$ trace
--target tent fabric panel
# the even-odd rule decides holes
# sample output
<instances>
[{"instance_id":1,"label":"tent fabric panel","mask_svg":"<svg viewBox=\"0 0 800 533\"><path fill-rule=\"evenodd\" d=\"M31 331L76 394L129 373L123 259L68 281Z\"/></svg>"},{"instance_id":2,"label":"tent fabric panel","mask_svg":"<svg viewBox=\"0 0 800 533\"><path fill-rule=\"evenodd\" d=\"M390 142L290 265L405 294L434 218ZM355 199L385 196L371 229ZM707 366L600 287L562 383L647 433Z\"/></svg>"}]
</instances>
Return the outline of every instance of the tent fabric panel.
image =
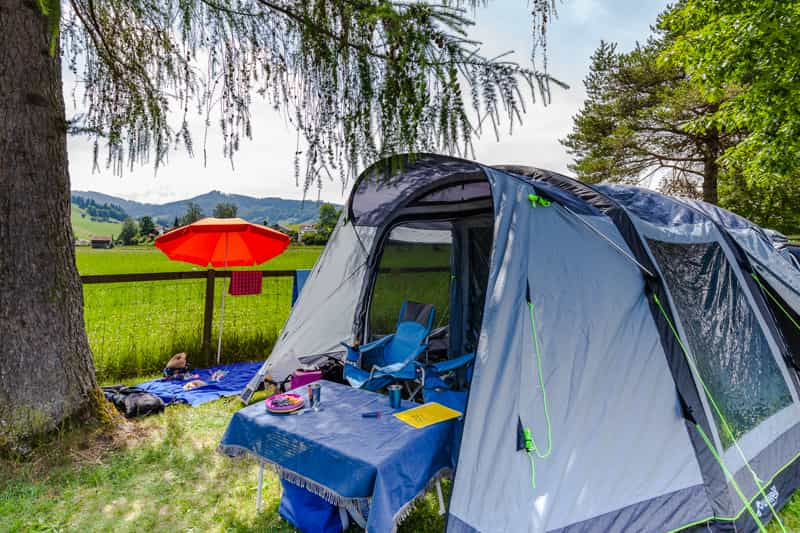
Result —
<instances>
[{"instance_id":1,"label":"tent fabric panel","mask_svg":"<svg viewBox=\"0 0 800 533\"><path fill-rule=\"evenodd\" d=\"M673 226L702 223L706 220L704 216L689 208L677 200L649 189L615 184L599 184L594 187L609 197L642 220L661 226Z\"/></svg>"},{"instance_id":2,"label":"tent fabric panel","mask_svg":"<svg viewBox=\"0 0 800 533\"><path fill-rule=\"evenodd\" d=\"M798 442L800 442L800 423L782 435L751 461L752 466L762 479L764 483L764 492L770 497L776 510L780 510L800 486L800 459ZM753 499L752 506L761 520L765 521L773 517L763 496L760 495L749 473L745 471L741 471L734 475L742 490ZM742 510L736 525L743 531L757 531L757 526L746 511Z\"/></svg>"},{"instance_id":3,"label":"tent fabric panel","mask_svg":"<svg viewBox=\"0 0 800 533\"><path fill-rule=\"evenodd\" d=\"M266 363L274 379L282 379L301 366L298 357L341 350L339 343L352 341L354 315L365 276L367 258L375 237L375 229L357 227L340 219L329 240L328 244L312 270Z\"/></svg>"},{"instance_id":4,"label":"tent fabric panel","mask_svg":"<svg viewBox=\"0 0 800 533\"><path fill-rule=\"evenodd\" d=\"M546 531L561 528L703 483L658 335L649 310L639 269L558 205L533 209L527 199L531 186L504 178L500 172L489 171L495 195L495 243L486 306L451 504L452 515L478 531ZM546 438L541 394L537 382L532 335L525 294L528 281L534 306L552 425L553 452L547 459L535 461L537 490L532 488L529 457L516 449L518 417L530 428L543 449ZM594 225L621 247L626 245L609 219L591 216ZM707 497L700 495L698 508L704 516L712 512Z\"/></svg>"},{"instance_id":5,"label":"tent fabric panel","mask_svg":"<svg viewBox=\"0 0 800 533\"><path fill-rule=\"evenodd\" d=\"M580 214L591 215L600 215L601 211L592 205L569 191L552 184L545 180L545 178L558 176L560 179L565 177L550 171L528 166L516 165L495 165L493 168L523 177L528 181L532 181L535 189L538 193L543 194L548 198L557 202Z\"/></svg>"},{"instance_id":6,"label":"tent fabric panel","mask_svg":"<svg viewBox=\"0 0 800 533\"><path fill-rule=\"evenodd\" d=\"M349 216L353 222L361 226L382 226L393 211L404 205L409 198L435 183L450 180L456 182L486 180L481 166L473 162L454 158L427 154L421 154L413 157L401 156L397 159L382 160L362 173L355 185L348 204Z\"/></svg>"},{"instance_id":7,"label":"tent fabric panel","mask_svg":"<svg viewBox=\"0 0 800 533\"><path fill-rule=\"evenodd\" d=\"M695 210L700 212L722 227L729 230L734 229L755 229L762 232L763 230L748 220L742 217L715 205L698 200L684 198L680 198L679 201Z\"/></svg>"},{"instance_id":8,"label":"tent fabric panel","mask_svg":"<svg viewBox=\"0 0 800 533\"><path fill-rule=\"evenodd\" d=\"M626 533L632 531L651 531L655 529L662 531L669 531L696 522L698 517L708 517L712 515L702 515L709 510L705 503L705 488L701 485L697 485L641 502L635 503L624 508L565 527L549 531L549 533L579 533L595 531L606 533Z\"/></svg>"},{"instance_id":9,"label":"tent fabric panel","mask_svg":"<svg viewBox=\"0 0 800 533\"><path fill-rule=\"evenodd\" d=\"M769 242L759 232L752 230L729 230L728 232L746 252L754 269L765 278L769 279L772 286L781 296L796 312L800 312L800 271L782 255L776 252Z\"/></svg>"},{"instance_id":10,"label":"tent fabric panel","mask_svg":"<svg viewBox=\"0 0 800 533\"><path fill-rule=\"evenodd\" d=\"M702 516L703 509L697 509L697 504L703 500L704 486L695 486L650 500L636 503L626 508L551 532L556 533L573 533L647 531L652 529L652 524L656 522L665 524L660 530L666 531L679 528L683 533L718 532L758 532L758 527L740 501L732 513L717 518L710 515ZM800 486L800 461L796 456L793 461L787 462L777 474L765 480L767 486L766 493L775 499L773 505L776 510L780 510ZM479 531L452 514L448 518L447 533L476 533ZM750 503L759 518L765 524L772 520L772 515L763 497L753 497ZM800 439L800 428L795 428L791 433L794 440ZM653 517L658 512L664 517L663 523ZM743 478L740 483L748 483ZM637 522L640 517L645 521Z\"/></svg>"},{"instance_id":11,"label":"tent fabric panel","mask_svg":"<svg viewBox=\"0 0 800 533\"><path fill-rule=\"evenodd\" d=\"M794 406L784 410L773 418L776 420L766 422L776 425L781 424L784 429L788 423L789 429L781 433L755 453L750 453L752 448L747 441L749 436L745 436L740 443L744 451L748 456L748 462L750 466L764 482L768 493L770 488L769 481L788 465L798 459L800 452L800 418L798 418L798 409ZM745 468L737 468L732 459L733 454L730 449L723 459L734 472L734 476L740 488L747 497L755 498L760 494L751 473ZM739 497L734 496L737 509L742 507Z\"/></svg>"},{"instance_id":12,"label":"tent fabric panel","mask_svg":"<svg viewBox=\"0 0 800 533\"><path fill-rule=\"evenodd\" d=\"M699 394L691 369L673 332L670 323L677 323L669 305L662 310L656 303L656 296L663 302L669 302L669 295L662 281L645 273L646 287L650 308L676 389L679 395L682 409L687 417L687 428L704 479L708 496L715 513L722 515L731 508L731 500L724 474L716 464L712 454L693 425L698 424L711 434L712 430L707 414L708 410L705 399ZM593 186L556 173L542 172L539 178L582 199L596 208L610 219L638 262L650 272L657 273L657 268L641 234L644 225L657 233L664 230L636 218L614 200ZM685 225L678 228L694 232L710 231L710 223L695 225Z\"/></svg>"}]
</instances>

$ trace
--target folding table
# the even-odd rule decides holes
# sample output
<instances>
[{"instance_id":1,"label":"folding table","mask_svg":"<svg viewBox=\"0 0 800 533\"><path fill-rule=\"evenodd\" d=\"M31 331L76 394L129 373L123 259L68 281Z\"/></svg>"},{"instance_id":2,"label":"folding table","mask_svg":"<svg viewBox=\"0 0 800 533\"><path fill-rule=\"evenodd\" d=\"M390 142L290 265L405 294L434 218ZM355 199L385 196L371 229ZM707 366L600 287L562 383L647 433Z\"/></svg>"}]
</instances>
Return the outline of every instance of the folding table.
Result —
<instances>
[{"instance_id":1,"label":"folding table","mask_svg":"<svg viewBox=\"0 0 800 533\"><path fill-rule=\"evenodd\" d=\"M267 412L263 401L246 407L233 416L219 446L220 451L230 456L249 454L260 460L258 500L260 504L264 464L274 469L281 478L321 496L332 504L346 508L358 523L366 513L366 520L361 525L371 532L393 531L411 508L411 504L452 467L452 446L458 421L452 420L419 429L413 428L393 416L387 396L326 381L321 381L321 410L313 411L307 408L295 414L277 415ZM364 418L361 413L382 411L380 418ZM405 400L398 412L417 405ZM441 511L441 493L438 485Z\"/></svg>"}]
</instances>

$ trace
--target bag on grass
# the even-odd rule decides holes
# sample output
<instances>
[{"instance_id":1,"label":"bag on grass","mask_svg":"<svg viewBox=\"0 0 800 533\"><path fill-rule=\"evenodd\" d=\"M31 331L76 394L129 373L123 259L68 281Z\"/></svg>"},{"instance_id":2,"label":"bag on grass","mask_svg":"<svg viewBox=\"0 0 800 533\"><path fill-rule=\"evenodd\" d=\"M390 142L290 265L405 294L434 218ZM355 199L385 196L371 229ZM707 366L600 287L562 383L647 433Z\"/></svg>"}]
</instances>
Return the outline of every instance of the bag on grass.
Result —
<instances>
[{"instance_id":1,"label":"bag on grass","mask_svg":"<svg viewBox=\"0 0 800 533\"><path fill-rule=\"evenodd\" d=\"M153 414L163 411L165 406L163 402L160 398L141 389L136 387L130 387L122 385L102 387L106 399L113 403L118 410L128 418Z\"/></svg>"}]
</instances>

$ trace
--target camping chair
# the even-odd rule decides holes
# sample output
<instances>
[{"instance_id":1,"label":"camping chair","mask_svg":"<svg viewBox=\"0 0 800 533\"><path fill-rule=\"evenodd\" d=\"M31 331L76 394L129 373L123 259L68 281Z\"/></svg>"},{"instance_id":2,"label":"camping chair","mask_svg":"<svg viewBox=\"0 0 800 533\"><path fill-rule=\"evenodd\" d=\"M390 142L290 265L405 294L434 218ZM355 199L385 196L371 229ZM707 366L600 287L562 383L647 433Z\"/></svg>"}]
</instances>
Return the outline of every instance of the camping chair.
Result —
<instances>
[{"instance_id":1,"label":"camping chair","mask_svg":"<svg viewBox=\"0 0 800 533\"><path fill-rule=\"evenodd\" d=\"M409 398L413 398L421 389L424 383L424 366L417 363L417 359L427 350L427 338L431 331L435 314L434 305L405 301L401 307L395 333L388 335L373 342L357 347L341 343L348 350L344 372L344 376L353 387L376 391L395 381L402 381L408 384L413 382L417 384L415 389L409 388Z\"/></svg>"}]
</instances>

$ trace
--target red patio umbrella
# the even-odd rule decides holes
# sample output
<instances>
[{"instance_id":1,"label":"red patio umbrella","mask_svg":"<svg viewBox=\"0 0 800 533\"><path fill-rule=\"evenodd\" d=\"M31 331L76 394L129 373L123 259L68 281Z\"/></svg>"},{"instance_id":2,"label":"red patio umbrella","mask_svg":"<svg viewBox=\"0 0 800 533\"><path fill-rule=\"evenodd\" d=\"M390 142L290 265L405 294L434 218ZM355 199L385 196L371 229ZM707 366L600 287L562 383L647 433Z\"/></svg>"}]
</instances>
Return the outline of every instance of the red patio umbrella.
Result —
<instances>
[{"instance_id":1,"label":"red patio umbrella","mask_svg":"<svg viewBox=\"0 0 800 533\"><path fill-rule=\"evenodd\" d=\"M173 230L158 237L154 244L171 259L187 262L205 267L209 265L214 267L245 266L260 264L282 253L289 245L290 238L281 232L237 218L222 219L209 217ZM225 290L222 295L217 360L218 364L220 360L221 345L224 314Z\"/></svg>"}]
</instances>

